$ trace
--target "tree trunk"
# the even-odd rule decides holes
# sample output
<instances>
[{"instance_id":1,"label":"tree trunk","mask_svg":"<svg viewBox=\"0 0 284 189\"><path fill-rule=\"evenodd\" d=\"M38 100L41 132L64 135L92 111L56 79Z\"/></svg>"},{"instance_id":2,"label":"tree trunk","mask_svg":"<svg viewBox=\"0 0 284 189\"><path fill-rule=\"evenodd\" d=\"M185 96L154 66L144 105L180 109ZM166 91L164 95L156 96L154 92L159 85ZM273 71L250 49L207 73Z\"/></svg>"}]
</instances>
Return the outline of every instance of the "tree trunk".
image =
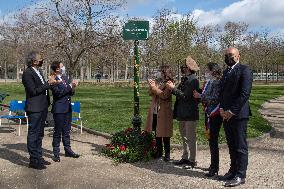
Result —
<instances>
[{"instance_id":1,"label":"tree trunk","mask_svg":"<svg viewBox=\"0 0 284 189\"><path fill-rule=\"evenodd\" d=\"M49 74L48 76L48 68L49 66L47 62L45 64L45 68L44 77L47 78L48 78Z\"/></svg>"},{"instance_id":2,"label":"tree trunk","mask_svg":"<svg viewBox=\"0 0 284 189\"><path fill-rule=\"evenodd\" d=\"M266 76L266 82L265 82L267 85L268 81L268 67L266 62L265 66Z\"/></svg>"},{"instance_id":3,"label":"tree trunk","mask_svg":"<svg viewBox=\"0 0 284 189\"><path fill-rule=\"evenodd\" d=\"M7 59L5 59L5 66L4 70L5 68L4 73L4 77L6 81L7 77Z\"/></svg>"},{"instance_id":4,"label":"tree trunk","mask_svg":"<svg viewBox=\"0 0 284 189\"><path fill-rule=\"evenodd\" d=\"M111 77L112 71L112 64L111 67L107 70L109 71L108 75L108 79L110 83L111 81L112 77L111 79L112 75Z\"/></svg>"},{"instance_id":5,"label":"tree trunk","mask_svg":"<svg viewBox=\"0 0 284 189\"><path fill-rule=\"evenodd\" d=\"M89 66L89 79L92 79L92 63L90 61Z\"/></svg>"},{"instance_id":6,"label":"tree trunk","mask_svg":"<svg viewBox=\"0 0 284 189\"><path fill-rule=\"evenodd\" d=\"M118 60L116 63L116 80L119 80L119 71Z\"/></svg>"},{"instance_id":7,"label":"tree trunk","mask_svg":"<svg viewBox=\"0 0 284 189\"><path fill-rule=\"evenodd\" d=\"M51 68L49 64L48 66L48 75L52 74L51 73Z\"/></svg>"},{"instance_id":8,"label":"tree trunk","mask_svg":"<svg viewBox=\"0 0 284 189\"><path fill-rule=\"evenodd\" d=\"M86 66L86 72L87 80L91 79L90 78L89 75L90 77L90 69L88 63Z\"/></svg>"},{"instance_id":9,"label":"tree trunk","mask_svg":"<svg viewBox=\"0 0 284 189\"><path fill-rule=\"evenodd\" d=\"M82 66L80 70L80 81L83 82L84 82L84 67Z\"/></svg>"},{"instance_id":10,"label":"tree trunk","mask_svg":"<svg viewBox=\"0 0 284 189\"><path fill-rule=\"evenodd\" d=\"M112 64L111 67L111 77L113 83L115 81L114 74L114 64Z\"/></svg>"},{"instance_id":11,"label":"tree trunk","mask_svg":"<svg viewBox=\"0 0 284 189\"><path fill-rule=\"evenodd\" d=\"M277 61L276 66L277 72L276 70L277 74L276 76L277 78L277 84L279 80L279 65Z\"/></svg>"},{"instance_id":12,"label":"tree trunk","mask_svg":"<svg viewBox=\"0 0 284 189\"><path fill-rule=\"evenodd\" d=\"M127 80L128 70L128 64L126 62L125 67L125 73L124 80Z\"/></svg>"},{"instance_id":13,"label":"tree trunk","mask_svg":"<svg viewBox=\"0 0 284 189\"><path fill-rule=\"evenodd\" d=\"M16 66L16 77L18 83L19 81L19 63L17 59Z\"/></svg>"}]
</instances>

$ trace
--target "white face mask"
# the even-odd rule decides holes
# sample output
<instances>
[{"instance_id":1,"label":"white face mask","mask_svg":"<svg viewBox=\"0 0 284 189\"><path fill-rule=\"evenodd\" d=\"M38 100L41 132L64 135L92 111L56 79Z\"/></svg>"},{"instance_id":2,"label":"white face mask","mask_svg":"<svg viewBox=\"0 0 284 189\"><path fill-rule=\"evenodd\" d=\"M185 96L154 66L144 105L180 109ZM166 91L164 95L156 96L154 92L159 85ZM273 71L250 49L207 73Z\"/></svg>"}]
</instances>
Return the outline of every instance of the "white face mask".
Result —
<instances>
[{"instance_id":1,"label":"white face mask","mask_svg":"<svg viewBox=\"0 0 284 189\"><path fill-rule=\"evenodd\" d=\"M206 72L205 75L205 80L212 80L213 78L213 76L209 73Z\"/></svg>"},{"instance_id":2,"label":"white face mask","mask_svg":"<svg viewBox=\"0 0 284 189\"><path fill-rule=\"evenodd\" d=\"M161 72L156 72L155 75L156 80L157 79L161 78Z\"/></svg>"},{"instance_id":3,"label":"white face mask","mask_svg":"<svg viewBox=\"0 0 284 189\"><path fill-rule=\"evenodd\" d=\"M60 67L60 71L63 76L66 72L66 69L64 65L61 69Z\"/></svg>"}]
</instances>

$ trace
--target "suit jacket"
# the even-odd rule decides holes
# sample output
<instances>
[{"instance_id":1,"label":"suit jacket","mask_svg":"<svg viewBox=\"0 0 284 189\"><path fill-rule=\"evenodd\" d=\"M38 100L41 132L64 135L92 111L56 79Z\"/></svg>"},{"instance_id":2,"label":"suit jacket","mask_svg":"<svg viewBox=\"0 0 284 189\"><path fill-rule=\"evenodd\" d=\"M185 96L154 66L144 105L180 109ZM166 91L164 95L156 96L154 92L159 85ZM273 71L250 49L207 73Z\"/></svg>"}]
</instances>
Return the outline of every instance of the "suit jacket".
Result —
<instances>
[{"instance_id":1,"label":"suit jacket","mask_svg":"<svg viewBox=\"0 0 284 189\"><path fill-rule=\"evenodd\" d=\"M25 88L26 98L26 102L25 111L30 112L40 112L46 109L47 109L50 104L50 100L48 88L49 90L50 86L45 80L45 83L43 84L39 77L32 67L28 67L23 73L22 78L22 82ZM42 78L44 78L43 75Z\"/></svg>"},{"instance_id":2,"label":"suit jacket","mask_svg":"<svg viewBox=\"0 0 284 189\"><path fill-rule=\"evenodd\" d=\"M176 96L176 100L174 106L174 113L173 117L179 121L192 121L199 120L199 110L198 106L199 100L194 98L193 95L193 91L195 90L199 91L199 82L195 75L196 74L192 74L183 78L182 82L179 84L177 88L174 88L172 93Z\"/></svg>"},{"instance_id":3,"label":"suit jacket","mask_svg":"<svg viewBox=\"0 0 284 189\"><path fill-rule=\"evenodd\" d=\"M230 110L234 115L235 113L235 118L238 119L248 118L251 114L249 104L249 99L251 91L253 78L252 73L252 72L248 66L238 63L229 73L229 69L224 70L223 75L221 82L220 106L220 108L223 108L226 112L226 110Z\"/></svg>"},{"instance_id":4,"label":"suit jacket","mask_svg":"<svg viewBox=\"0 0 284 189\"><path fill-rule=\"evenodd\" d=\"M64 80L66 84L65 84L62 82L56 85L52 85L51 87L53 98L52 110L50 111L53 113L66 113L71 112L71 96L75 95L74 94L74 89L73 91L70 85L70 83L71 83L67 76L61 76L62 80ZM54 79L59 80L58 76Z\"/></svg>"}]
</instances>

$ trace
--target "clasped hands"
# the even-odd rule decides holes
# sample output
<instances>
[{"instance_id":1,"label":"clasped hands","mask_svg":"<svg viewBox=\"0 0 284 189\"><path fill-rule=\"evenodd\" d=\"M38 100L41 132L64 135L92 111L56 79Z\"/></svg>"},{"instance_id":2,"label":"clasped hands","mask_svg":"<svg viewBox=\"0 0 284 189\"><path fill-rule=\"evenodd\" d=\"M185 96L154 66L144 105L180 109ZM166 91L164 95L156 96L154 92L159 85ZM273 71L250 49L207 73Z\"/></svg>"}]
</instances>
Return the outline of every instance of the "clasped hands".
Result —
<instances>
[{"instance_id":1,"label":"clasped hands","mask_svg":"<svg viewBox=\"0 0 284 189\"><path fill-rule=\"evenodd\" d=\"M224 121L229 121L231 119L234 114L229 111L224 111L221 107L220 112L220 114Z\"/></svg>"},{"instance_id":2,"label":"clasped hands","mask_svg":"<svg viewBox=\"0 0 284 189\"><path fill-rule=\"evenodd\" d=\"M166 84L166 87L171 90L173 90L175 86L175 85L172 81L168 81ZM148 79L148 83L149 87L155 87L155 81L152 79Z\"/></svg>"},{"instance_id":3,"label":"clasped hands","mask_svg":"<svg viewBox=\"0 0 284 189\"><path fill-rule=\"evenodd\" d=\"M48 78L48 82L50 85L54 85L58 84L62 82L62 80L56 80L55 77L57 76L53 75L50 75ZM76 88L78 85L78 80L72 80L71 84L72 88Z\"/></svg>"},{"instance_id":4,"label":"clasped hands","mask_svg":"<svg viewBox=\"0 0 284 189\"><path fill-rule=\"evenodd\" d=\"M53 85L58 84L62 82L61 80L56 80L55 77L57 76L53 75L50 75L48 78L48 84Z\"/></svg>"},{"instance_id":5,"label":"clasped hands","mask_svg":"<svg viewBox=\"0 0 284 189\"><path fill-rule=\"evenodd\" d=\"M72 86L72 88L76 88L77 87L79 82L77 81L79 80L72 80L71 84Z\"/></svg>"}]
</instances>

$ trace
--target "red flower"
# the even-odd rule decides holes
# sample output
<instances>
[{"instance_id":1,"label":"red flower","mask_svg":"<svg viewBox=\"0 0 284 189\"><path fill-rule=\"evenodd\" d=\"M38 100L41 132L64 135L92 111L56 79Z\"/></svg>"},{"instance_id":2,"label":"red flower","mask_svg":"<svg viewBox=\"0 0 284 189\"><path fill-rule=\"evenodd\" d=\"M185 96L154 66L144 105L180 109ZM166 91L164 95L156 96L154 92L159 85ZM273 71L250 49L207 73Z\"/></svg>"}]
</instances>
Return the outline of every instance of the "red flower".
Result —
<instances>
[{"instance_id":1,"label":"red flower","mask_svg":"<svg viewBox=\"0 0 284 189\"><path fill-rule=\"evenodd\" d=\"M129 127L131 128L127 128L125 131L126 134L133 131L133 128Z\"/></svg>"},{"instance_id":2,"label":"red flower","mask_svg":"<svg viewBox=\"0 0 284 189\"><path fill-rule=\"evenodd\" d=\"M120 151L125 151L126 149L127 148L123 145L122 145L119 147Z\"/></svg>"}]
</instances>

